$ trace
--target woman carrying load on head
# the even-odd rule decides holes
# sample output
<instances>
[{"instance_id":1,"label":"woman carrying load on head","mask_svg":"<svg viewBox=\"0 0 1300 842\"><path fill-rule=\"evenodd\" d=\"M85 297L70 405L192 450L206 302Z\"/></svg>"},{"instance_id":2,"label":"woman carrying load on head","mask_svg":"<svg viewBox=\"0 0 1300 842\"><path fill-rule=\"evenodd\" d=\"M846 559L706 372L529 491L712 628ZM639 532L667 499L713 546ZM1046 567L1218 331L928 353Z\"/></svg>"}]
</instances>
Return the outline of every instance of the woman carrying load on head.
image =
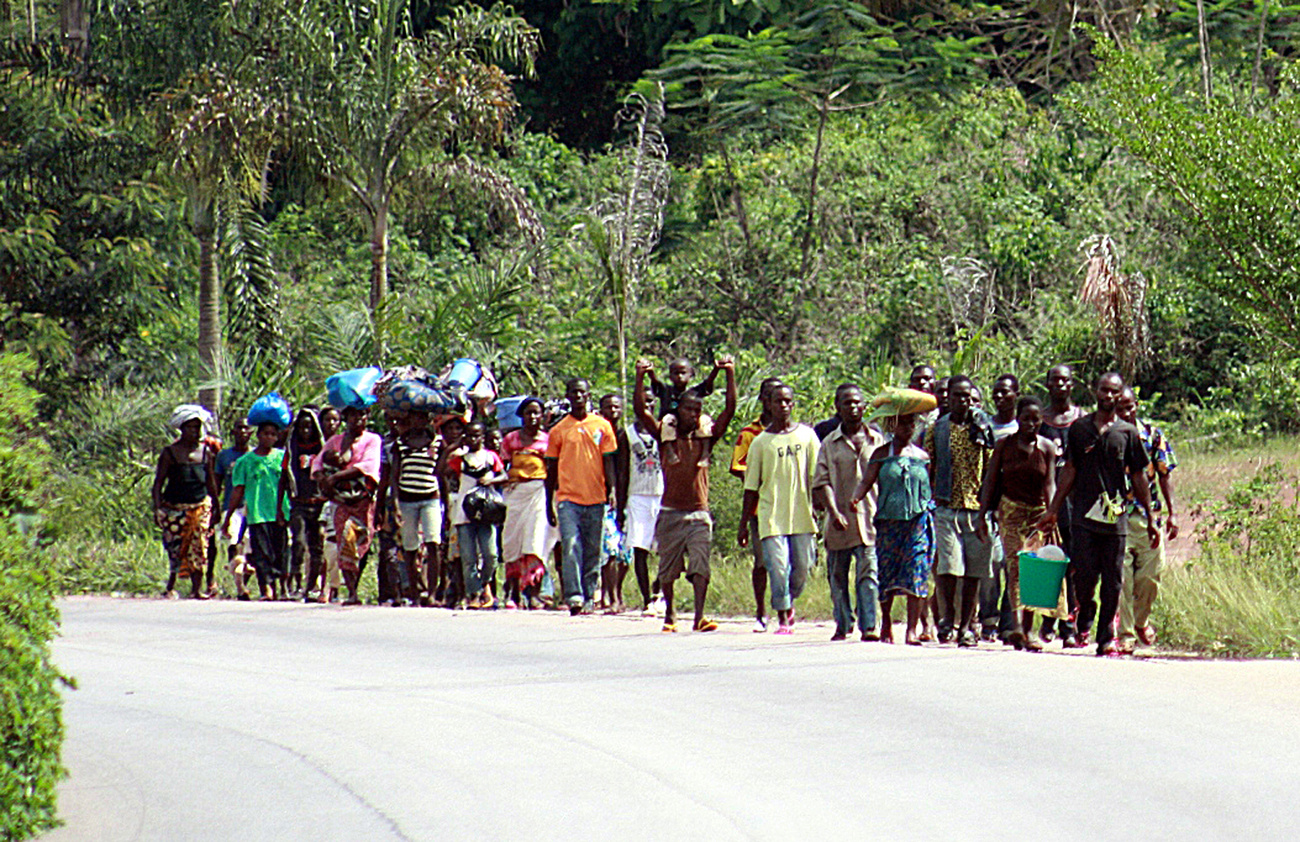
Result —
<instances>
[{"instance_id":1,"label":"woman carrying load on head","mask_svg":"<svg viewBox=\"0 0 1300 842\"><path fill-rule=\"evenodd\" d=\"M203 406L188 404L177 407L168 423L179 432L179 438L161 450L152 489L152 501L156 522L162 531L162 541L169 559L169 574L164 597L175 598L176 577L188 578L192 586L191 597L206 600L209 595L202 590L203 575L208 562L209 540L216 522L217 512L214 503L218 493L214 469L215 452L203 439L204 431L212 425L212 416Z\"/></svg>"},{"instance_id":2,"label":"woman carrying load on head","mask_svg":"<svg viewBox=\"0 0 1300 842\"><path fill-rule=\"evenodd\" d=\"M504 491L506 511L502 540L503 558L506 562L505 586L506 604L532 608L542 607L539 591L545 571L544 562L558 542L558 535L547 519L544 483L546 472L544 457L549 441L548 433L543 427L545 412L541 399L529 397L520 404L517 410L524 427L506 434L502 442L501 458L508 464L507 483Z\"/></svg>"},{"instance_id":3,"label":"woman carrying load on head","mask_svg":"<svg viewBox=\"0 0 1300 842\"><path fill-rule=\"evenodd\" d=\"M905 642L910 645L920 645L923 603L929 592L927 582L934 555L932 508L927 452L913 443L918 415L936 408L935 396L912 389L889 389L872 400L875 410L867 420L881 419L881 428L892 439L871 452L863 471L863 478L853 498L855 508L877 486L875 524L879 588L882 610L882 642L893 643L891 612L894 596L901 594L907 597L907 619Z\"/></svg>"},{"instance_id":4,"label":"woman carrying load on head","mask_svg":"<svg viewBox=\"0 0 1300 842\"><path fill-rule=\"evenodd\" d=\"M1032 612L1020 605L1018 553L1033 534L1055 492L1055 465L1058 453L1056 442L1038 434L1043 422L1043 406L1037 398L1027 396L1019 399L1016 406L1017 431L997 443L990 461L981 493L977 533L982 541L990 540L985 514L996 510L1005 560L1007 598L1014 616L1014 627L1005 640L1019 650L1039 651L1042 647L1025 633L1032 625Z\"/></svg>"},{"instance_id":5,"label":"woman carrying load on head","mask_svg":"<svg viewBox=\"0 0 1300 842\"><path fill-rule=\"evenodd\" d=\"M334 533L332 545L326 547L327 577L321 592L320 603L328 603L331 591L336 585L336 570L340 570L349 593L346 604L359 604L357 589L360 573L360 562L369 548L374 529L374 496L379 482L382 445L381 436L367 429L368 410L349 405L342 410L343 430L327 441L323 450L311 459L312 475L321 491L335 506L333 517Z\"/></svg>"}]
</instances>

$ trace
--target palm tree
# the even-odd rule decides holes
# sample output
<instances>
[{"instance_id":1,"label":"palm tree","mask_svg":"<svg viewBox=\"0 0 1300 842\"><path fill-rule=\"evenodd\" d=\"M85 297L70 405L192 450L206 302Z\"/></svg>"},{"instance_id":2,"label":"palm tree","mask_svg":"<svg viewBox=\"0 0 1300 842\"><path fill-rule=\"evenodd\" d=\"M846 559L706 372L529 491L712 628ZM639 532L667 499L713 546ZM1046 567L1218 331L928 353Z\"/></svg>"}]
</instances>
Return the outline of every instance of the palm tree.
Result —
<instances>
[{"instance_id":1,"label":"palm tree","mask_svg":"<svg viewBox=\"0 0 1300 842\"><path fill-rule=\"evenodd\" d=\"M371 257L369 307L378 316L388 292L388 224L396 190L416 179L456 171L457 177L477 177L493 193L507 200L502 203L527 230L525 205L510 184L455 153L501 140L516 102L509 77L497 64L509 64L530 76L540 43L538 31L502 2L485 9L473 5L456 7L420 38L412 33L408 0L362 0L347 4L318 0L305 6L291 21L300 49L303 121L306 137L330 178L345 187L359 205L369 233Z\"/></svg>"},{"instance_id":2,"label":"palm tree","mask_svg":"<svg viewBox=\"0 0 1300 842\"><path fill-rule=\"evenodd\" d=\"M221 284L216 256L218 228L223 212L246 197L262 193L264 166L272 147L277 109L254 85L218 70L205 70L189 76L159 100L160 135L173 180L185 197L190 228L199 243L199 302L198 353L207 373L214 378L222 363ZM199 401L216 414L220 403L219 381L212 379L200 389Z\"/></svg>"}]
</instances>

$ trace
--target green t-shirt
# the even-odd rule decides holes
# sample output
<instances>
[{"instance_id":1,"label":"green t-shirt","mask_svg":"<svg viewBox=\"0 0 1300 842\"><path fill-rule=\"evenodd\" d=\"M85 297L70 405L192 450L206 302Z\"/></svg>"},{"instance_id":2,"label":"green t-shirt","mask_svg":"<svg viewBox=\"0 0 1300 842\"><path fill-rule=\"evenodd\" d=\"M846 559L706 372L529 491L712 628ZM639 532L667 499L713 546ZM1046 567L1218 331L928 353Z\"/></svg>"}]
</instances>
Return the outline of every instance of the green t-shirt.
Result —
<instances>
[{"instance_id":1,"label":"green t-shirt","mask_svg":"<svg viewBox=\"0 0 1300 842\"><path fill-rule=\"evenodd\" d=\"M744 487L748 491L758 491L759 499L757 513L759 536L765 538L775 535L818 533L812 510L810 490L821 443L811 428L801 424L789 433L773 434L765 431L754 438L748 453Z\"/></svg>"},{"instance_id":2,"label":"green t-shirt","mask_svg":"<svg viewBox=\"0 0 1300 842\"><path fill-rule=\"evenodd\" d=\"M260 456L254 450L240 457L234 464L231 474L232 485L245 487L244 500L247 524L255 524L273 522L277 519L276 502L284 454L281 449L275 449L265 456ZM285 516L289 513L287 494L282 506Z\"/></svg>"}]
</instances>

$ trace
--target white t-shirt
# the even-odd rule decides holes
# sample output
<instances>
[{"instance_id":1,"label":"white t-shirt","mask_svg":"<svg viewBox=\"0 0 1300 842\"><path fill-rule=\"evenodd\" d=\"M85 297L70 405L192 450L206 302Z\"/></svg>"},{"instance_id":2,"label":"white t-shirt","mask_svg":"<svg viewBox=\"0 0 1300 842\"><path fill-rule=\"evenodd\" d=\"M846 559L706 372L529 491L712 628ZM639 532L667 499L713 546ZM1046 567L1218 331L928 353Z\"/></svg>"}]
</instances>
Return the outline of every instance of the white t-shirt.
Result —
<instances>
[{"instance_id":1,"label":"white t-shirt","mask_svg":"<svg viewBox=\"0 0 1300 842\"><path fill-rule=\"evenodd\" d=\"M451 458L447 466L459 472L459 488L452 511L452 527L470 523L464 512L462 503L468 493L479 485L478 479L466 473L465 468L477 471L483 468L490 468L483 478L504 474L504 466L498 454L485 448L481 448L474 452L464 452Z\"/></svg>"},{"instance_id":2,"label":"white t-shirt","mask_svg":"<svg viewBox=\"0 0 1300 842\"><path fill-rule=\"evenodd\" d=\"M628 495L649 495L658 498L662 496L664 484L658 441L648 432L639 430L635 424L627 424L626 431L630 449Z\"/></svg>"}]
</instances>

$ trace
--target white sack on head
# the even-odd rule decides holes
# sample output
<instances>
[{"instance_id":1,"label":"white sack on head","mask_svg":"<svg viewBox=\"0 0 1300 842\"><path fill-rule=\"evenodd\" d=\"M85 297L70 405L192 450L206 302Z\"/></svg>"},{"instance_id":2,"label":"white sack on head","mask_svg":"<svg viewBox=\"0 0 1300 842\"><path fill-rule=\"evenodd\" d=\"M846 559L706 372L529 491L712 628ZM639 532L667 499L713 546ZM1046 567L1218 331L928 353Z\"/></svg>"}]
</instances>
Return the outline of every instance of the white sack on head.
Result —
<instances>
[{"instance_id":1,"label":"white sack on head","mask_svg":"<svg viewBox=\"0 0 1300 842\"><path fill-rule=\"evenodd\" d=\"M211 431L214 421L212 414L203 406L196 404L184 404L175 408L169 422L169 426L179 430L186 423L196 418L202 421L204 433Z\"/></svg>"}]
</instances>

